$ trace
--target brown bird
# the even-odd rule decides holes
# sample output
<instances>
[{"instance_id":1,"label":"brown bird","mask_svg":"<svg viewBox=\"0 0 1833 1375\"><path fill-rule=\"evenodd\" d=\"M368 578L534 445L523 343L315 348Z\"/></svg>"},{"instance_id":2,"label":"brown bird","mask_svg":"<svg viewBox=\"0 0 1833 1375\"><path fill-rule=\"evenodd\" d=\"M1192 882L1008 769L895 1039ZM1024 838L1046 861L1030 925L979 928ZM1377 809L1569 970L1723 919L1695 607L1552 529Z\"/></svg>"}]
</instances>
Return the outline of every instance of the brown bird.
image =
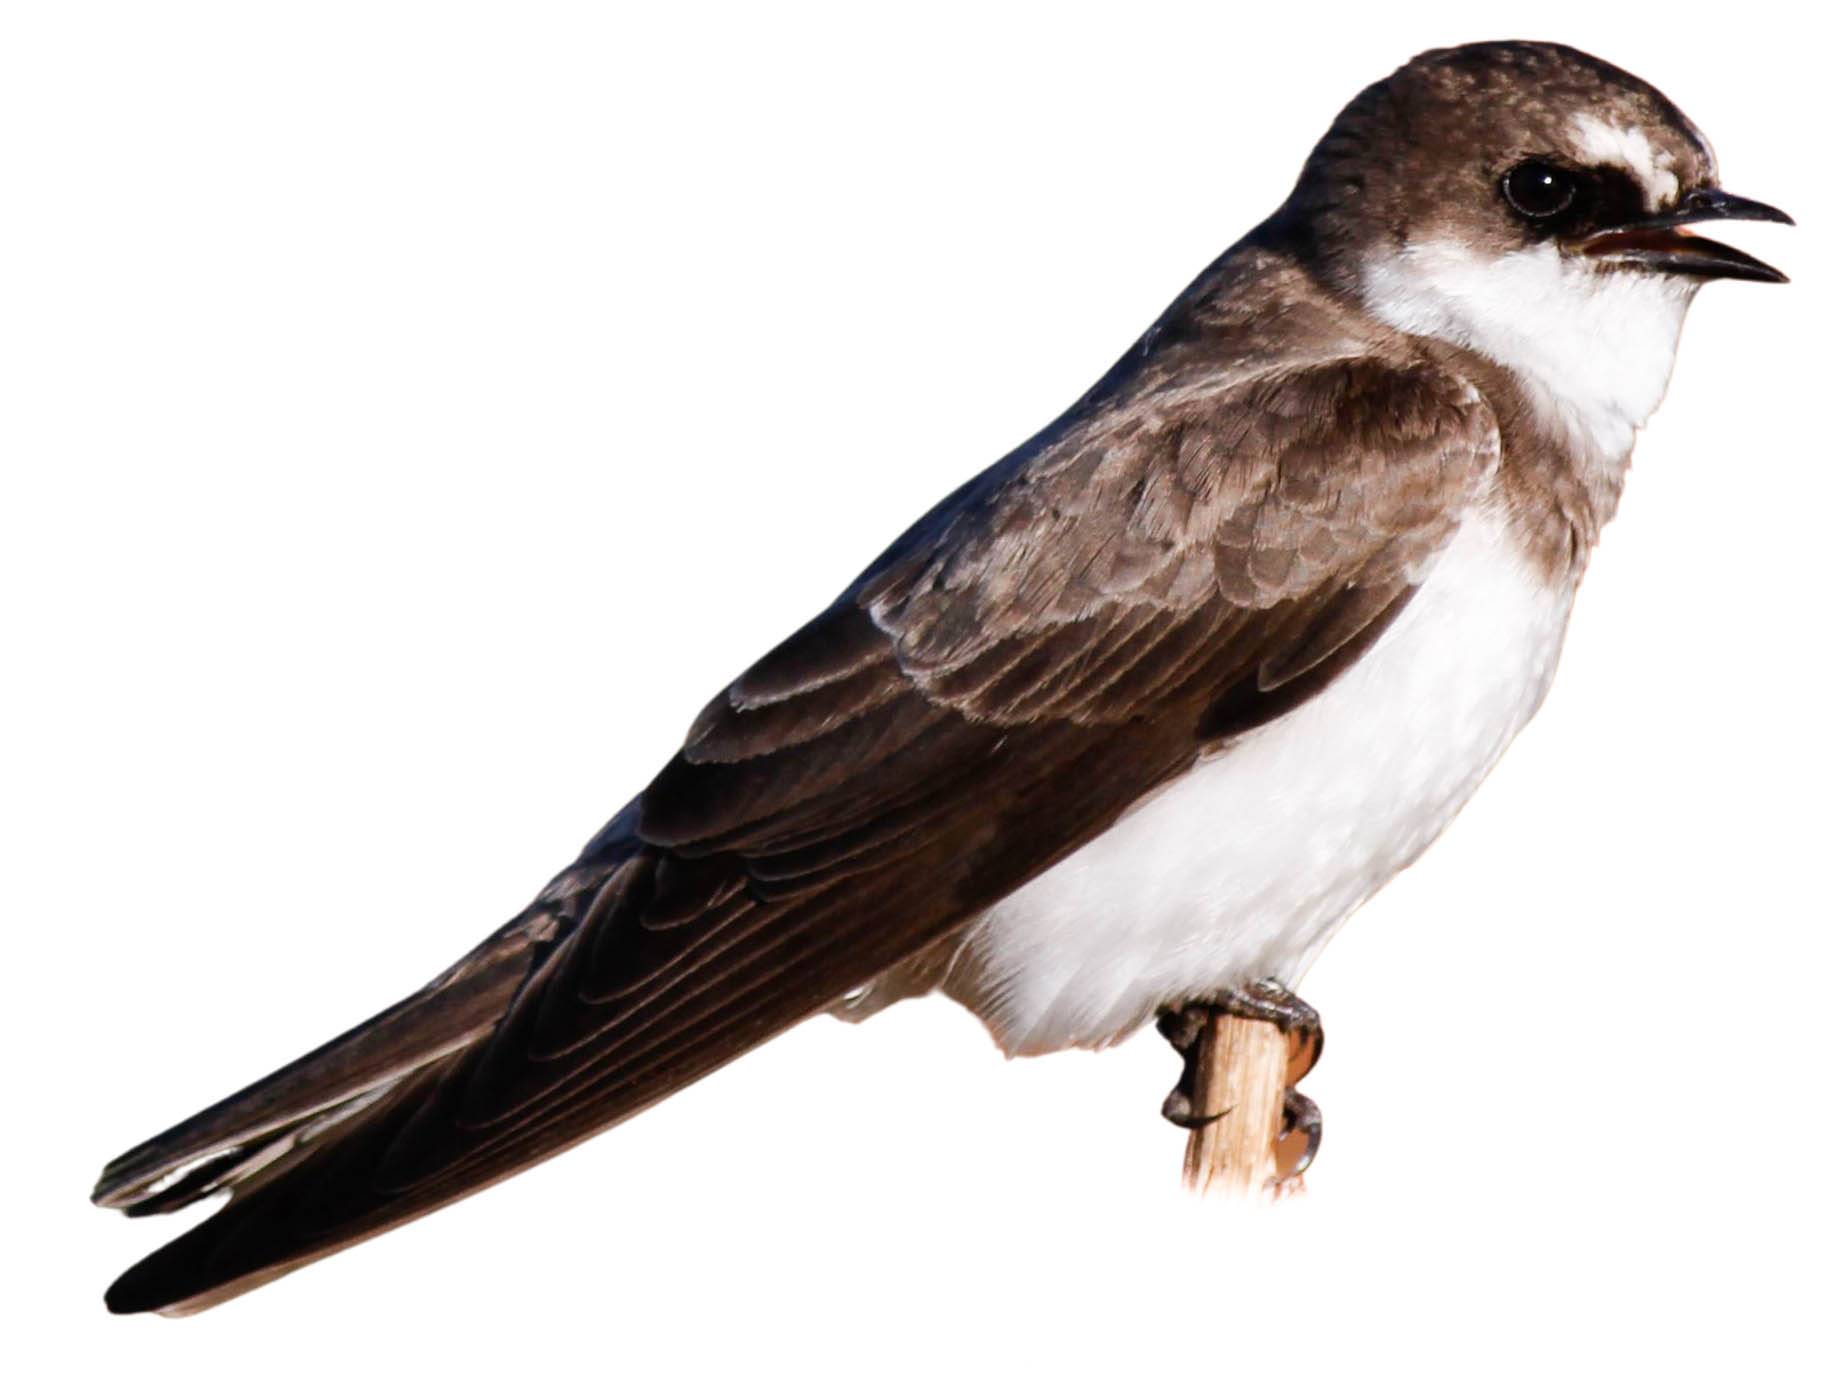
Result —
<instances>
[{"instance_id":1,"label":"brown bird","mask_svg":"<svg viewBox=\"0 0 1833 1375\"><path fill-rule=\"evenodd\" d=\"M967 1005L1011 1055L1111 1044L1157 1016L1180 1043L1191 1011L1219 1003L1305 1031L1315 1020L1290 991L1342 921L1437 837L1543 700L1590 550L1615 510L1636 432L1663 397L1687 305L1709 279L1784 280L1756 258L1688 231L1697 221L1788 217L1722 190L1712 149L1673 103L1638 78L1569 48L1516 41L1427 52L1355 97L1315 148L1285 204L1209 267L1070 411L924 515L827 608L714 698L664 768L521 913L416 995L108 1165L95 1201L136 1214L167 1211L227 1189L229 1206L123 1274L106 1296L116 1312L201 1309L485 1187L653 1104L805 1017L828 1009L856 1016L935 988ZM1316 1144L1316 1111L1294 1093L1288 1124Z\"/></svg>"}]
</instances>

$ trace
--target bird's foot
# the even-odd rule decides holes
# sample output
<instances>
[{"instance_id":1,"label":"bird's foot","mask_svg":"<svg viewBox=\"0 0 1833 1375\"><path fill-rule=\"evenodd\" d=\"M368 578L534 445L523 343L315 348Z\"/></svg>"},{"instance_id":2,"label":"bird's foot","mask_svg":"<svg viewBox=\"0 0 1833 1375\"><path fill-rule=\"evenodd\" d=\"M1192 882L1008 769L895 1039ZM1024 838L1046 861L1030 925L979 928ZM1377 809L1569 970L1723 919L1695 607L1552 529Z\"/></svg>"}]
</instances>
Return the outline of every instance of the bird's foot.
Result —
<instances>
[{"instance_id":1,"label":"bird's foot","mask_svg":"<svg viewBox=\"0 0 1833 1375\"><path fill-rule=\"evenodd\" d=\"M1314 1101L1289 1087L1285 1097L1281 1130L1276 1140L1274 1156L1277 1173L1273 1182L1274 1191L1281 1193L1295 1191L1302 1186L1302 1176L1313 1161L1321 1144L1323 1126L1321 1113Z\"/></svg>"},{"instance_id":2,"label":"bird's foot","mask_svg":"<svg viewBox=\"0 0 1833 1375\"><path fill-rule=\"evenodd\" d=\"M1274 1183L1277 1190L1292 1191L1316 1155L1322 1136L1322 1115L1314 1102L1293 1087L1309 1073L1321 1056L1324 1040L1321 1020L1315 1009L1273 979L1220 995L1211 1001L1162 1010L1156 1027L1183 1059L1183 1072L1161 1109L1165 1119L1188 1131L1218 1120L1220 1114L1201 1115L1195 1109L1199 1042L1213 1013L1272 1022L1287 1038L1286 1100L1274 1155L1279 1173Z\"/></svg>"},{"instance_id":3,"label":"bird's foot","mask_svg":"<svg viewBox=\"0 0 1833 1375\"><path fill-rule=\"evenodd\" d=\"M1212 1006L1217 1010L1234 1016L1271 1022L1286 1035L1288 1063L1286 1082L1288 1087L1297 1084L1314 1068L1323 1053L1324 1037L1320 1016L1314 1008L1275 980L1265 978L1244 989L1232 991L1218 998Z\"/></svg>"},{"instance_id":4,"label":"bird's foot","mask_svg":"<svg viewBox=\"0 0 1833 1375\"><path fill-rule=\"evenodd\" d=\"M1220 1114L1199 1115L1194 1108L1198 1065L1198 1047L1210 1010L1206 1005L1193 1004L1177 1008L1166 1008L1159 1013L1156 1024L1157 1030L1182 1057L1183 1067L1179 1080L1162 1105L1161 1114L1174 1125L1187 1130L1192 1130L1219 1119Z\"/></svg>"}]
</instances>

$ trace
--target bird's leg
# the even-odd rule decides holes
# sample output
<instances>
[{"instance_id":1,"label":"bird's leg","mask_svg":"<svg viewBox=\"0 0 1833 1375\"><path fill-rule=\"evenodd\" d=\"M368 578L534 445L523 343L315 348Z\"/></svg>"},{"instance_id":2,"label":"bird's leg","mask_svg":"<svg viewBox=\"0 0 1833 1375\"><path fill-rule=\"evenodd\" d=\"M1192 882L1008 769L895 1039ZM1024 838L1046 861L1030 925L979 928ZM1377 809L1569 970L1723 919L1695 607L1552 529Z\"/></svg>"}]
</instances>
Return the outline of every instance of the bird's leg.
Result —
<instances>
[{"instance_id":1,"label":"bird's leg","mask_svg":"<svg viewBox=\"0 0 1833 1375\"><path fill-rule=\"evenodd\" d=\"M1279 1173L1278 1184L1291 1184L1310 1165L1322 1140L1322 1117L1315 1103L1295 1088L1321 1057L1324 1039L1321 1021L1315 1009L1273 979L1265 979L1202 1003L1192 1003L1160 1011L1157 1028L1183 1059L1185 1067L1176 1086L1167 1097L1161 1112L1173 1124L1192 1131L1218 1119L1218 1115L1201 1115L1195 1110L1200 1042L1212 1016L1221 1015L1271 1022L1284 1033L1287 1043L1286 1092L1283 1117L1275 1152Z\"/></svg>"}]
</instances>

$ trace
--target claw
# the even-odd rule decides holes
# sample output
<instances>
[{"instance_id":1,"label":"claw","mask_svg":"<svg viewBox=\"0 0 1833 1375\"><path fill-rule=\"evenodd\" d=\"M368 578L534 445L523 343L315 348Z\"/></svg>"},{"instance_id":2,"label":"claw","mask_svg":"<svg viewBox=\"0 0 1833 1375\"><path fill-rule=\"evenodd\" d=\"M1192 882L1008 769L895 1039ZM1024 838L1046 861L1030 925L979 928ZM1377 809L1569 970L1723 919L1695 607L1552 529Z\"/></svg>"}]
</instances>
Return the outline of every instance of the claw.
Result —
<instances>
[{"instance_id":1,"label":"claw","mask_svg":"<svg viewBox=\"0 0 1833 1375\"><path fill-rule=\"evenodd\" d=\"M1180 1087L1173 1089L1167 1096L1161 1108L1162 1116L1174 1125L1187 1130L1193 1130L1219 1120L1226 1115L1226 1111L1207 1115L1197 1113L1188 1091L1180 1082Z\"/></svg>"},{"instance_id":2,"label":"claw","mask_svg":"<svg viewBox=\"0 0 1833 1375\"><path fill-rule=\"evenodd\" d=\"M1321 1143L1323 1127L1321 1113L1314 1101L1290 1087L1286 1093L1282 1126L1275 1148L1275 1160L1279 1171L1274 1186L1282 1188L1296 1184L1315 1158Z\"/></svg>"},{"instance_id":3,"label":"claw","mask_svg":"<svg viewBox=\"0 0 1833 1375\"><path fill-rule=\"evenodd\" d=\"M1174 1125L1187 1130L1193 1130L1219 1119L1220 1114L1202 1115L1196 1111L1193 1098L1197 1068L1197 1050L1208 1012L1201 1005L1161 1011L1156 1022L1157 1030L1183 1058L1183 1068L1176 1086L1167 1096L1161 1108L1162 1115Z\"/></svg>"}]
</instances>

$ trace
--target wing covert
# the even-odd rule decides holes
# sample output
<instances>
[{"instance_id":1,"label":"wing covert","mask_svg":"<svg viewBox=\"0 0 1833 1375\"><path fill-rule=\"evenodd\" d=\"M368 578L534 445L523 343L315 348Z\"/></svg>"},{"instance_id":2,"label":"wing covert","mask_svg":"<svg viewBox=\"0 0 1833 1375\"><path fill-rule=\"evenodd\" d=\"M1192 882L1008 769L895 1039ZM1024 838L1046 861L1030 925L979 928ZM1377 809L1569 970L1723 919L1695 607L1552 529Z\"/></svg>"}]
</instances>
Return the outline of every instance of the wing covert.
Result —
<instances>
[{"instance_id":1,"label":"wing covert","mask_svg":"<svg viewBox=\"0 0 1833 1375\"><path fill-rule=\"evenodd\" d=\"M232 1205L122 1278L118 1298L146 1308L232 1291L417 1216L537 1161L655 1102L933 943L1089 839L1202 754L1326 687L1398 613L1485 484L1497 458L1496 425L1472 387L1427 365L1348 356L1304 369L1215 375L1173 352L1107 391L935 508L827 610L734 681L695 721L679 754L537 900L581 915L543 951L491 1033L351 1116L302 1152L239 1184Z\"/></svg>"}]
</instances>

